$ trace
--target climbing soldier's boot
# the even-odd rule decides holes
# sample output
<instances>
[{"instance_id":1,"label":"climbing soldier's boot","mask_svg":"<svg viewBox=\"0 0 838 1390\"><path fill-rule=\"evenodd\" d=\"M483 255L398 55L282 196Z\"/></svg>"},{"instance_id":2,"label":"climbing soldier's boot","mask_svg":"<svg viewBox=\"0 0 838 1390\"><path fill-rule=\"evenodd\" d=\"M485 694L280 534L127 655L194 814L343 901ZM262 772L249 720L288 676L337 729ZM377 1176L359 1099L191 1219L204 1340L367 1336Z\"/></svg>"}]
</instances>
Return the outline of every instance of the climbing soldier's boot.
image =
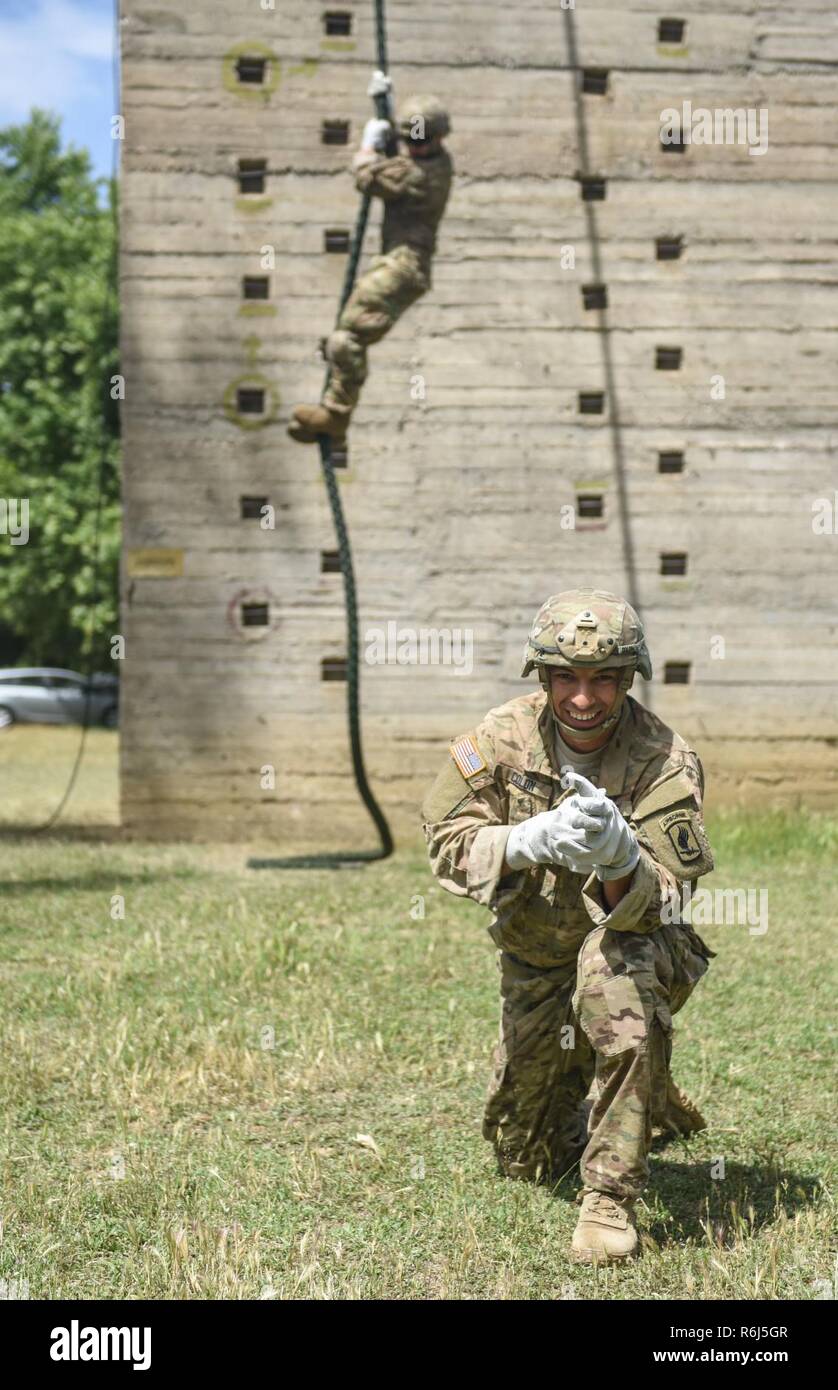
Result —
<instances>
[{"instance_id":1,"label":"climbing soldier's boot","mask_svg":"<svg viewBox=\"0 0 838 1390\"><path fill-rule=\"evenodd\" d=\"M686 1136L707 1128L707 1123L696 1105L675 1083L669 1075L667 1087L666 1108L663 1121L655 1125L653 1132L656 1136L670 1135L674 1134Z\"/></svg>"},{"instance_id":2,"label":"climbing soldier's boot","mask_svg":"<svg viewBox=\"0 0 838 1390\"><path fill-rule=\"evenodd\" d=\"M638 1240L634 1219L634 1203L626 1199L619 1200L599 1191L584 1188L577 1198L577 1202L581 1201L582 1210L572 1238L571 1258L578 1262L599 1263L626 1261L637 1254Z\"/></svg>"},{"instance_id":3,"label":"climbing soldier's boot","mask_svg":"<svg viewBox=\"0 0 838 1390\"><path fill-rule=\"evenodd\" d=\"M306 405L299 405L294 408L292 420L287 431L291 438L300 443L315 443L319 435L326 435L336 441L344 441L349 420L349 413L334 411L323 405L310 406Z\"/></svg>"}]
</instances>

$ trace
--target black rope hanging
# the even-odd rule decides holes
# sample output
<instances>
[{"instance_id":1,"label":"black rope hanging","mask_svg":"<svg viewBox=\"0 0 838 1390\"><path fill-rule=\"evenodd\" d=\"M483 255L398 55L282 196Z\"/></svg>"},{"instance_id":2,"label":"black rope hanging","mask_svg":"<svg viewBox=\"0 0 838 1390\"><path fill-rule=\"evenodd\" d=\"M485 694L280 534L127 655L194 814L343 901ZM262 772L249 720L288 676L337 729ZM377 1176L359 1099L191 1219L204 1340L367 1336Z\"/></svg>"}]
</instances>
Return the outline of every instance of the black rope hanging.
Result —
<instances>
[{"instance_id":1,"label":"black rope hanging","mask_svg":"<svg viewBox=\"0 0 838 1390\"><path fill-rule=\"evenodd\" d=\"M360 675L358 653L357 593L349 537L331 455L331 441L328 435L319 435L318 442L322 470L332 515L343 581L346 618L347 650L347 714L353 771L358 792L378 832L381 847L377 850L335 852L280 858L250 858L247 865L252 868L305 868L328 867L377 861L389 857L394 847L389 825L369 786L364 762L360 722ZM337 314L338 321L354 287L372 200L369 192L362 194ZM388 70L384 0L375 0L375 12L378 67L385 75ZM377 115L384 120L390 116L388 96L382 93L374 97ZM328 385L331 372L327 370L323 393Z\"/></svg>"}]
</instances>

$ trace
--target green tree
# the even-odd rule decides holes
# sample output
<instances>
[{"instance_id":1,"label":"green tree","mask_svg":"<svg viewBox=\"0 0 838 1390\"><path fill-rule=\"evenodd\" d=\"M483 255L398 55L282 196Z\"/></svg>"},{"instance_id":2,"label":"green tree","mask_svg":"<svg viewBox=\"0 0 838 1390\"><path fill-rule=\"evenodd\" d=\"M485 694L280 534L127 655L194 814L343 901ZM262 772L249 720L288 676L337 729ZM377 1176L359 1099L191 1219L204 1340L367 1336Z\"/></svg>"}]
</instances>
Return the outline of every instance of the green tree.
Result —
<instances>
[{"instance_id":1,"label":"green tree","mask_svg":"<svg viewBox=\"0 0 838 1390\"><path fill-rule=\"evenodd\" d=\"M108 637L117 630L119 523L119 426L117 401L112 399L111 378L118 372L118 302L115 287L115 182L93 179L88 152L61 147L58 118L34 108L27 124L0 129L0 499L29 499L29 540L13 546L10 534L0 534L0 661L111 669ZM110 206L99 206L98 188L106 182Z\"/></svg>"}]
</instances>

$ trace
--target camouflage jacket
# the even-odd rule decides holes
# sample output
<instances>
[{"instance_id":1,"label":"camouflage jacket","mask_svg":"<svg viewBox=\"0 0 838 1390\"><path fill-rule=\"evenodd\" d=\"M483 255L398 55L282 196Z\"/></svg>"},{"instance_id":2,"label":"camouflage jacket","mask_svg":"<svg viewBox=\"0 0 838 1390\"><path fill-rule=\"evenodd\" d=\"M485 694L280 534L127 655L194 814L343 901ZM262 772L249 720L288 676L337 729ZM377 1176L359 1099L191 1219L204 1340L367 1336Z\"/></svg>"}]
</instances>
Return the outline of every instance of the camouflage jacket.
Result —
<instances>
[{"instance_id":1,"label":"camouflage jacket","mask_svg":"<svg viewBox=\"0 0 838 1390\"><path fill-rule=\"evenodd\" d=\"M555 760L552 717L545 692L538 691L491 710L477 728L451 744L452 752L423 802L423 824L433 871L443 886L456 895L470 897L492 910L491 937L500 948L533 967L550 968L574 963L585 936L598 925L631 932L652 932L668 919L661 911L665 896L680 892L680 884L713 870L713 861L702 820L703 770L699 759L679 735L628 695L603 756L598 779L636 833L641 855L626 894L610 912L595 873L582 876L555 864L502 873L509 827L556 805L572 792L563 789Z\"/></svg>"},{"instance_id":2,"label":"camouflage jacket","mask_svg":"<svg viewBox=\"0 0 838 1390\"><path fill-rule=\"evenodd\" d=\"M452 181L453 167L449 152L443 148L438 154L420 160L403 153L390 157L370 151L359 151L352 162L355 181L359 190L381 198L385 204L382 231L382 250L385 254L399 245L408 244L428 254L436 250L436 230L445 209Z\"/></svg>"}]
</instances>

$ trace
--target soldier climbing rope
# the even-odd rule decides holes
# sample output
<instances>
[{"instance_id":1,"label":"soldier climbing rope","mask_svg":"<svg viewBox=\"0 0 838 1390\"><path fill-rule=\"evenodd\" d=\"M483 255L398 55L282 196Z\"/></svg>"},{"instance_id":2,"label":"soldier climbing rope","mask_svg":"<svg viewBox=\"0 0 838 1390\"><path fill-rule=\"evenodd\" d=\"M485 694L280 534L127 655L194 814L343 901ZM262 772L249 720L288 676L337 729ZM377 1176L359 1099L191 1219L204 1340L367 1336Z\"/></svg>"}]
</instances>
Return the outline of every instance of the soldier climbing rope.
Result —
<instances>
[{"instance_id":1,"label":"soldier climbing rope","mask_svg":"<svg viewBox=\"0 0 838 1390\"><path fill-rule=\"evenodd\" d=\"M375 861L390 856L394 847L388 823L369 786L364 762L360 726L357 597L350 543L331 455L332 437L322 430L311 433L311 441L318 444L323 475L331 510L337 543L344 590L347 642L347 712L353 772L357 788L378 832L381 848L371 851L334 852L278 859L251 858L248 862L251 868L302 867L324 867ZM338 325L354 288L373 193L366 189L361 198L337 316ZM384 0L374 0L378 71L386 78L388 67ZM372 94L378 119L389 126L391 113L389 82L382 82ZM332 375L331 363L327 370L322 396L327 394Z\"/></svg>"},{"instance_id":2,"label":"soldier climbing rope","mask_svg":"<svg viewBox=\"0 0 838 1390\"><path fill-rule=\"evenodd\" d=\"M367 372L367 347L384 336L405 310L431 287L431 259L436 245L436 229L447 203L452 177L451 160L441 141L451 127L446 112L434 96L412 96L403 106L396 130L392 106L383 0L375 0L378 67L367 90L376 107L376 118L368 122L352 167L362 196L334 330L324 342L327 372L319 405L297 405L288 433L297 443L317 443L336 535L345 596L347 644L347 710L353 770L358 791L378 831L381 849L277 859L251 859L251 867L310 867L367 862L387 857L394 848L389 826L369 786L363 758L360 727L357 598L349 539L332 460L332 442L343 439ZM372 196L380 196L385 206L382 234L382 253L355 285ZM404 143L405 153L399 153L399 139Z\"/></svg>"}]
</instances>

